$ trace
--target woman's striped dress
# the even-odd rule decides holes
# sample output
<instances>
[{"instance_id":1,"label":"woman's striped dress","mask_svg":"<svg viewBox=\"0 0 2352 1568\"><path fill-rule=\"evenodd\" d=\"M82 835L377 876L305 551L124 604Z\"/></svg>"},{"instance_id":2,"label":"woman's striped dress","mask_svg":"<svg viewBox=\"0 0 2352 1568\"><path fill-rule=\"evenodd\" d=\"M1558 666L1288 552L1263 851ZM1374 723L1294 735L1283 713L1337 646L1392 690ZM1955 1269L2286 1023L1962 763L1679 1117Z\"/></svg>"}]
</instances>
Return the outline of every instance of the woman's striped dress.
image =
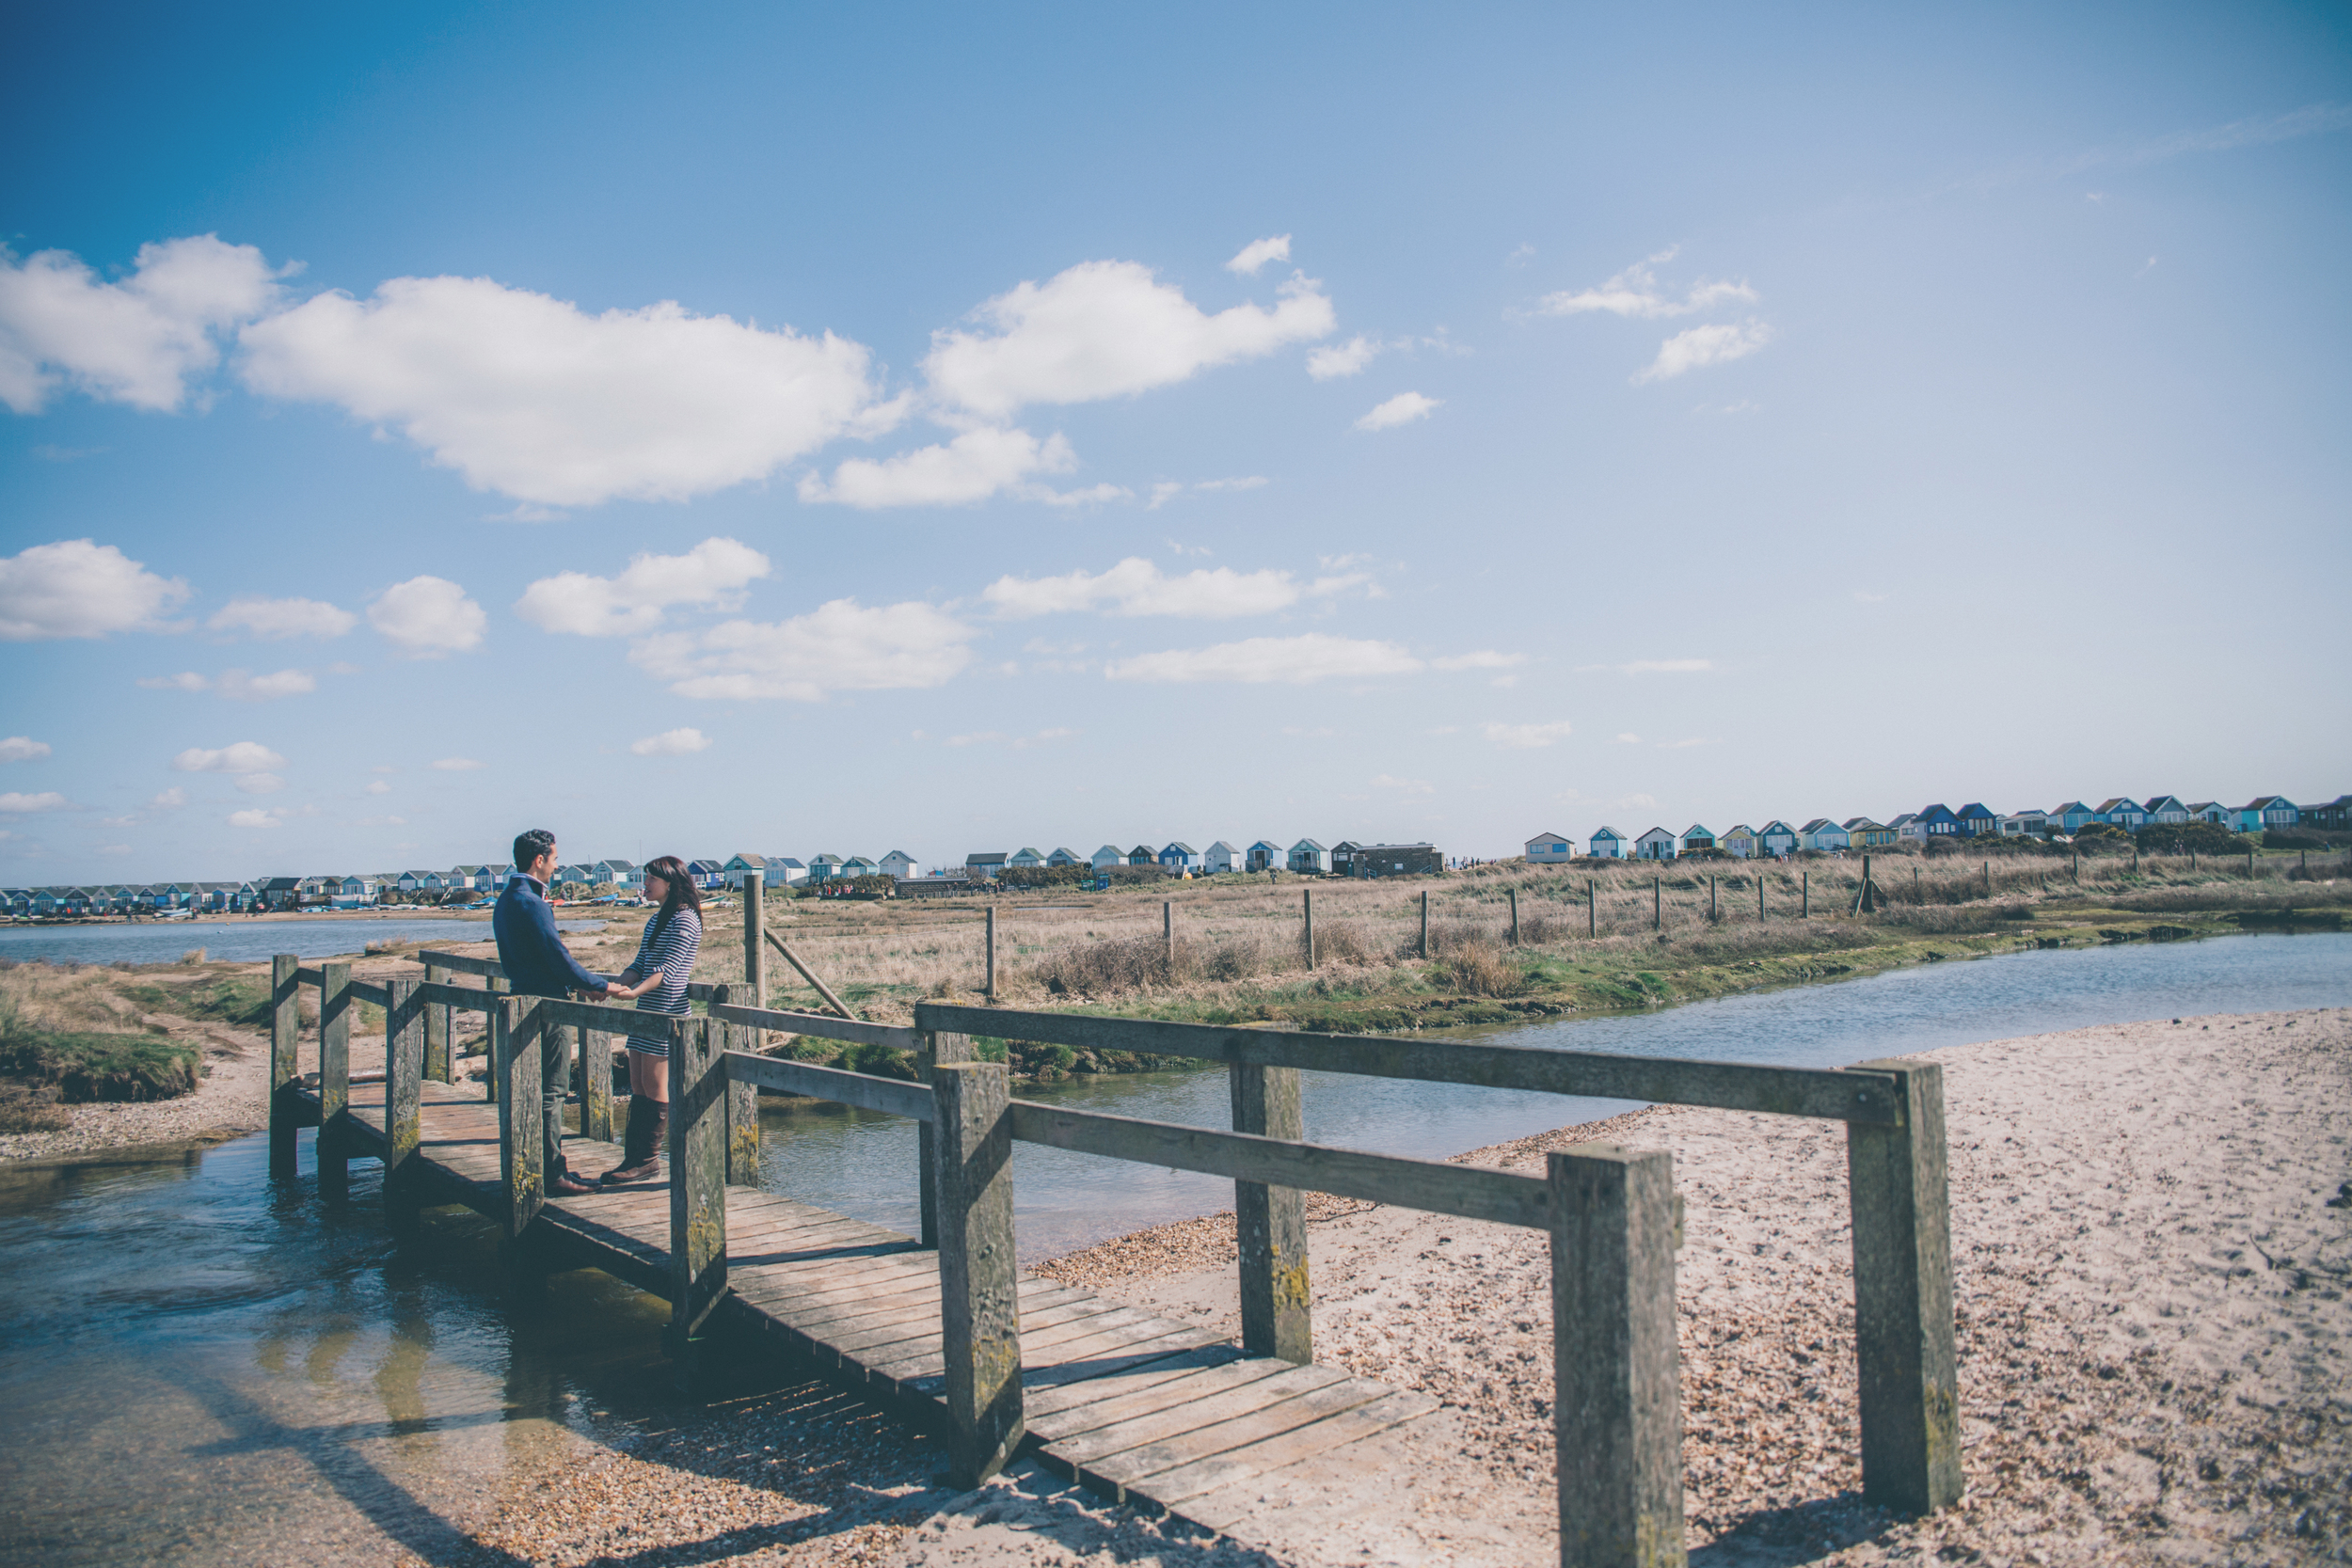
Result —
<instances>
[{"instance_id":1,"label":"woman's striped dress","mask_svg":"<svg viewBox=\"0 0 2352 1568\"><path fill-rule=\"evenodd\" d=\"M686 989L698 951L703 929L698 914L682 907L673 912L667 924L657 932L658 914L647 923L638 952L630 966L642 978L650 978L658 969L662 976L659 986L635 1000L638 1011L682 1018L690 1013ZM632 1035L626 1041L628 1050L654 1057L666 1058L670 1051L666 1034Z\"/></svg>"}]
</instances>

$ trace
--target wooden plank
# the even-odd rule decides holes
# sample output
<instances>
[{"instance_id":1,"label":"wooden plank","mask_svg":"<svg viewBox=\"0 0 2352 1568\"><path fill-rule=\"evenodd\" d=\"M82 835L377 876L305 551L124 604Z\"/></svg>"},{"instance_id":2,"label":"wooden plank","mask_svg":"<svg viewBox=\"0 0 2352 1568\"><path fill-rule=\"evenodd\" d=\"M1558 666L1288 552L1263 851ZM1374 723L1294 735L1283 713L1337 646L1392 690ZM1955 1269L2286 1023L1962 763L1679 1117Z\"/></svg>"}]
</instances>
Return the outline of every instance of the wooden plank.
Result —
<instances>
[{"instance_id":1,"label":"wooden plank","mask_svg":"<svg viewBox=\"0 0 2352 1568\"><path fill-rule=\"evenodd\" d=\"M727 1286L726 1194L724 1177L724 1072L716 1030L707 1018L669 1020L671 1091L669 1135L670 1245L673 1315L668 1334L671 1354L683 1369L691 1369L691 1343Z\"/></svg>"},{"instance_id":2,"label":"wooden plank","mask_svg":"<svg viewBox=\"0 0 2352 1568\"><path fill-rule=\"evenodd\" d=\"M1350 1381L1348 1374L1329 1367L1295 1367L1278 1362L1271 1372L1263 1370L1268 1358L1259 1358L1201 1376L1212 1384L1185 1401L1139 1413L1053 1443L1053 1455L1074 1474L1113 1456L1163 1444L1168 1440L1243 1417L1254 1415L1319 1389Z\"/></svg>"},{"instance_id":3,"label":"wooden plank","mask_svg":"<svg viewBox=\"0 0 2352 1568\"><path fill-rule=\"evenodd\" d=\"M425 1006L425 1077L445 1083L452 1081L453 1062L452 1026L453 1015L447 1004L433 1004ZM441 982L448 972L437 963L425 967L425 983L430 984Z\"/></svg>"},{"instance_id":4,"label":"wooden plank","mask_svg":"<svg viewBox=\"0 0 2352 1568\"><path fill-rule=\"evenodd\" d=\"M413 1234L418 1217L416 1168L421 1138L421 1087L425 1064L424 1010L414 1002L415 980L396 977L388 982L388 1004L385 1009L387 1074L381 1100L373 1108L380 1118L383 1174L382 1193L389 1221L397 1234Z\"/></svg>"},{"instance_id":5,"label":"wooden plank","mask_svg":"<svg viewBox=\"0 0 2352 1568\"><path fill-rule=\"evenodd\" d=\"M738 1186L757 1187L761 1179L760 1129L758 1112L758 1085L729 1071L725 1117L726 1179ZM718 1009L734 996L736 988L722 986L714 1001L711 1013L721 1036L722 1069L739 1053L755 1060L759 1031L726 1021Z\"/></svg>"},{"instance_id":6,"label":"wooden plank","mask_svg":"<svg viewBox=\"0 0 2352 1568\"><path fill-rule=\"evenodd\" d=\"M727 1053L727 1069L730 1081L750 1083L758 1086L926 1121L934 1114L930 1095L923 1085L781 1059ZM742 1010L728 1008L726 1017Z\"/></svg>"},{"instance_id":7,"label":"wooden plank","mask_svg":"<svg viewBox=\"0 0 2352 1568\"><path fill-rule=\"evenodd\" d=\"M1848 1137L1865 1498L1876 1507L1924 1514L1957 1501L1964 1489L1957 1418L1956 1354L1941 1066L1919 1061L1878 1061L1864 1067L1894 1075L1905 1095L1906 1124L1892 1128L1850 1126Z\"/></svg>"},{"instance_id":8,"label":"wooden plank","mask_svg":"<svg viewBox=\"0 0 2352 1568\"><path fill-rule=\"evenodd\" d=\"M1563 1568L1608 1568L1683 1560L1684 1505L1675 1292L1672 1157L1663 1151L1633 1151L1594 1143L1548 1155L1548 1172L1559 1218L1551 1242L1558 1505Z\"/></svg>"},{"instance_id":9,"label":"wooden plank","mask_svg":"<svg viewBox=\"0 0 2352 1568\"><path fill-rule=\"evenodd\" d=\"M1296 1188L1239 1180L1234 1183L1242 1347L1250 1355L1271 1356L1300 1365L1312 1361L1310 1274L1303 1193ZM1295 1143L1304 1138L1299 1073L1294 1069L1234 1063L1228 1068L1232 1126L1236 1132Z\"/></svg>"},{"instance_id":10,"label":"wooden plank","mask_svg":"<svg viewBox=\"0 0 2352 1568\"><path fill-rule=\"evenodd\" d=\"M580 1130L582 1137L603 1143L614 1142L614 1117L612 1033L592 1027L581 1027L579 1034L580 1086Z\"/></svg>"},{"instance_id":11,"label":"wooden plank","mask_svg":"<svg viewBox=\"0 0 2352 1568\"><path fill-rule=\"evenodd\" d=\"M908 1026L880 1024L850 1018L796 1010L751 1007L713 1001L712 1013L744 1026L864 1043L878 1044L911 1052L917 1049L915 1029Z\"/></svg>"},{"instance_id":12,"label":"wooden plank","mask_svg":"<svg viewBox=\"0 0 2352 1568\"><path fill-rule=\"evenodd\" d=\"M282 953L272 959L271 1049L269 1071L270 1135L269 1171L273 1179L290 1180L295 1177L297 1140L303 1109L299 1096L299 1021L298 958Z\"/></svg>"},{"instance_id":13,"label":"wooden plank","mask_svg":"<svg viewBox=\"0 0 2352 1568\"><path fill-rule=\"evenodd\" d=\"M1074 1386L1135 1368L1154 1363L1173 1354L1231 1350L1231 1346L1204 1332L1177 1325L1161 1334L1129 1338L1115 1346L1090 1347L1062 1347L1066 1358L1051 1365L1025 1368L1025 1389L1031 1392Z\"/></svg>"},{"instance_id":14,"label":"wooden plank","mask_svg":"<svg viewBox=\"0 0 2352 1568\"><path fill-rule=\"evenodd\" d=\"M938 1232L934 1132L928 1119L917 1127L919 1234L923 1246L936 1248ZM918 1032L915 1060L918 1081L929 1086L933 1081L933 1069L941 1062L972 1060L975 1056L969 1037L961 1034Z\"/></svg>"},{"instance_id":15,"label":"wooden plank","mask_svg":"<svg viewBox=\"0 0 2352 1568\"><path fill-rule=\"evenodd\" d=\"M959 1487L975 1487L1003 1466L1023 1440L1020 1318L1017 1301L1008 1068L1002 1063L940 1064L932 1085L938 1142L939 1264L943 1293L942 1327L951 1475Z\"/></svg>"},{"instance_id":16,"label":"wooden plank","mask_svg":"<svg viewBox=\"0 0 2352 1568\"><path fill-rule=\"evenodd\" d=\"M447 1007L488 1014L495 1010L496 1005L503 993L481 988L463 987L442 982L425 982L419 992L426 1001Z\"/></svg>"},{"instance_id":17,"label":"wooden plank","mask_svg":"<svg viewBox=\"0 0 2352 1568\"><path fill-rule=\"evenodd\" d=\"M1536 1228L1548 1228L1549 1198L1544 1181L1502 1171L1354 1151L1016 1101L1011 1102L1012 1135L1025 1141L1168 1167L1406 1206L1462 1217Z\"/></svg>"},{"instance_id":18,"label":"wooden plank","mask_svg":"<svg viewBox=\"0 0 2352 1568\"><path fill-rule=\"evenodd\" d=\"M1230 1364L1241 1356L1230 1344L1218 1347L1180 1353L1118 1373L1048 1388L1033 1388L1025 1402L1034 1431L1042 1416L1068 1416L1100 1401L1105 1401L1186 1376L1200 1370Z\"/></svg>"},{"instance_id":19,"label":"wooden plank","mask_svg":"<svg viewBox=\"0 0 2352 1568\"><path fill-rule=\"evenodd\" d=\"M1181 1508L1186 1518L1213 1528L1223 1528L1258 1504L1263 1486L1248 1485L1246 1497L1212 1501L1213 1495L1392 1429L1439 1408L1438 1401L1416 1391L1393 1391L1382 1397L1269 1439L1147 1478L1134 1490L1162 1507Z\"/></svg>"},{"instance_id":20,"label":"wooden plank","mask_svg":"<svg viewBox=\"0 0 2352 1568\"><path fill-rule=\"evenodd\" d=\"M349 1036L353 1006L349 963L325 962L317 972L320 993L318 1034L319 1075L319 1131L314 1147L320 1195L326 1202L341 1203L348 1195L348 1152L343 1116L349 1101Z\"/></svg>"},{"instance_id":21,"label":"wooden plank","mask_svg":"<svg viewBox=\"0 0 2352 1568\"><path fill-rule=\"evenodd\" d=\"M1102 1398L1045 1413L1031 1412L1031 1430L1048 1442L1049 1451L1058 1460L1065 1452L1062 1445L1106 1429L1149 1418L1290 1370L1292 1364L1270 1357L1250 1357L1164 1375L1131 1392L1106 1393Z\"/></svg>"},{"instance_id":22,"label":"wooden plank","mask_svg":"<svg viewBox=\"0 0 2352 1568\"><path fill-rule=\"evenodd\" d=\"M518 1240L545 1201L544 1116L539 1052L540 1044L534 999L503 996L491 1015L491 1082L498 1085L499 1180L504 1197L504 1212L499 1216L507 1241Z\"/></svg>"},{"instance_id":23,"label":"wooden plank","mask_svg":"<svg viewBox=\"0 0 2352 1568\"><path fill-rule=\"evenodd\" d=\"M1023 1011L926 1001L916 1003L916 1028L986 1034L1013 1039L1423 1081L1449 1082L1591 1097L1708 1106L1886 1125L1899 1120L1899 1102L1890 1078L1878 1074L1541 1049L1454 1040L1438 1041L1245 1029L1057 1012Z\"/></svg>"},{"instance_id":24,"label":"wooden plank","mask_svg":"<svg viewBox=\"0 0 2352 1568\"><path fill-rule=\"evenodd\" d=\"M1225 1455L1388 1396L1394 1391L1370 1379L1342 1378L1257 1410L1076 1466L1077 1475L1084 1481L1124 1501L1131 1490L1141 1490L1150 1497L1149 1480L1162 1473ZM1306 1367L1282 1375L1299 1377L1330 1370Z\"/></svg>"}]
</instances>

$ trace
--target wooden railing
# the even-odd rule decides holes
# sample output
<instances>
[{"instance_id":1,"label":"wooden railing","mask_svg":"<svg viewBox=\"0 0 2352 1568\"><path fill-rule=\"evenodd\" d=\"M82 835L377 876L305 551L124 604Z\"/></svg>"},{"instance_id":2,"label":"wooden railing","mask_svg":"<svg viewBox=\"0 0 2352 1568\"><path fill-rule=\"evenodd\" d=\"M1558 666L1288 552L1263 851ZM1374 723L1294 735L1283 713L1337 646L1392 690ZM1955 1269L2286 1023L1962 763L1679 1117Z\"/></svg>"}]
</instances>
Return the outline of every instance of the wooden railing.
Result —
<instances>
[{"instance_id":1,"label":"wooden railing","mask_svg":"<svg viewBox=\"0 0 2352 1568\"><path fill-rule=\"evenodd\" d=\"M1550 1236L1562 1561L1576 1564L1679 1561L1683 1515L1674 1259L1682 1227L1669 1154L1590 1144L1550 1153L1544 1177L1324 1147L1304 1141L1299 1073L1316 1070L1739 1109L1843 1121L1848 1132L1866 1499L1902 1512L1931 1512L1961 1493L1942 1083L1935 1064L1885 1060L1833 1070L1212 1026L919 1002L912 1028L748 1005L757 990L696 986L707 1014L672 1020L612 1006L503 994L497 963L427 952L427 980L353 981L347 965L276 960L272 1062L281 1099L294 1082L297 985L320 987L320 1185L331 1196L342 1192L350 1006L371 1000L387 1013L387 1203L397 1214L415 1201L402 1166L415 1153L421 1080L450 1075L448 1009L478 1009L489 1018L489 1090L500 1105L504 1230L518 1239L545 1202L541 1053L581 1044L583 1130L610 1136L610 1035L662 1029L670 1048L671 1349L690 1356L727 1287L726 1186L757 1184L759 1089L847 1103L919 1123L922 1241L938 1253L950 1457L959 1481L975 1485L1004 1464L1024 1438L1010 1146L1014 1139L1234 1180L1243 1350L1305 1364L1313 1351L1304 1193L1314 1191L1545 1231ZM1013 1100L1007 1065L973 1060L972 1034L1224 1062L1231 1085L1232 1130L1199 1128ZM757 1053L763 1031L882 1044L913 1053L916 1083L833 1069ZM273 1116L273 1169L292 1169L294 1122ZM431 976L480 975L482 990Z\"/></svg>"}]
</instances>

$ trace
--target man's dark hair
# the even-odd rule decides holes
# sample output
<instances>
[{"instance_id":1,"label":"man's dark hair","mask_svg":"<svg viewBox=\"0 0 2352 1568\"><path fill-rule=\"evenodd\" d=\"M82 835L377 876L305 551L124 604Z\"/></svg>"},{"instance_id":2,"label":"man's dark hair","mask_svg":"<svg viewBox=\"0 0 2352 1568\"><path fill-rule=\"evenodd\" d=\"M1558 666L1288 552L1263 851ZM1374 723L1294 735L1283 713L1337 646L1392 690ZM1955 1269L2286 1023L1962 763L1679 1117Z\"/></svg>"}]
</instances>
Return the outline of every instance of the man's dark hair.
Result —
<instances>
[{"instance_id":1,"label":"man's dark hair","mask_svg":"<svg viewBox=\"0 0 2352 1568\"><path fill-rule=\"evenodd\" d=\"M532 863L555 847L556 837L551 832L542 829L533 829L517 835L513 842L512 849L514 869L518 872L527 874Z\"/></svg>"}]
</instances>

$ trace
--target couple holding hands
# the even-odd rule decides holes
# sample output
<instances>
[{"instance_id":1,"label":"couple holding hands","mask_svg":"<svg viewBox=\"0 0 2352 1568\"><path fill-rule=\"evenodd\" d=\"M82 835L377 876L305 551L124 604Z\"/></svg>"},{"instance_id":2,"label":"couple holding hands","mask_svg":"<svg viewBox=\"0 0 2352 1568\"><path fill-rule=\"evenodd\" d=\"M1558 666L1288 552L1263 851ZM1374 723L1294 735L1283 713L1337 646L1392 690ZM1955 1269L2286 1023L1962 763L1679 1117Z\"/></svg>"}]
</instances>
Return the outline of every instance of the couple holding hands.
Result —
<instances>
[{"instance_id":1,"label":"couple holding hands","mask_svg":"<svg viewBox=\"0 0 2352 1568\"><path fill-rule=\"evenodd\" d=\"M620 976L610 981L585 971L562 943L546 895L557 864L556 838L547 830L531 830L514 839L512 873L494 908L493 931L510 989L514 994L560 998L576 991L604 1002L636 1001L638 1010L663 1021L688 1015L687 987L703 934L699 893L682 862L675 856L660 857L644 867L644 895L660 907L644 927L637 954ZM562 1150L562 1110L569 1077L568 1053L546 1052L543 1078L547 1192L576 1196L659 1180L668 1098L668 1036L659 1023L651 1033L631 1033L627 1041L630 1091L622 1163L592 1182L570 1174Z\"/></svg>"}]
</instances>

